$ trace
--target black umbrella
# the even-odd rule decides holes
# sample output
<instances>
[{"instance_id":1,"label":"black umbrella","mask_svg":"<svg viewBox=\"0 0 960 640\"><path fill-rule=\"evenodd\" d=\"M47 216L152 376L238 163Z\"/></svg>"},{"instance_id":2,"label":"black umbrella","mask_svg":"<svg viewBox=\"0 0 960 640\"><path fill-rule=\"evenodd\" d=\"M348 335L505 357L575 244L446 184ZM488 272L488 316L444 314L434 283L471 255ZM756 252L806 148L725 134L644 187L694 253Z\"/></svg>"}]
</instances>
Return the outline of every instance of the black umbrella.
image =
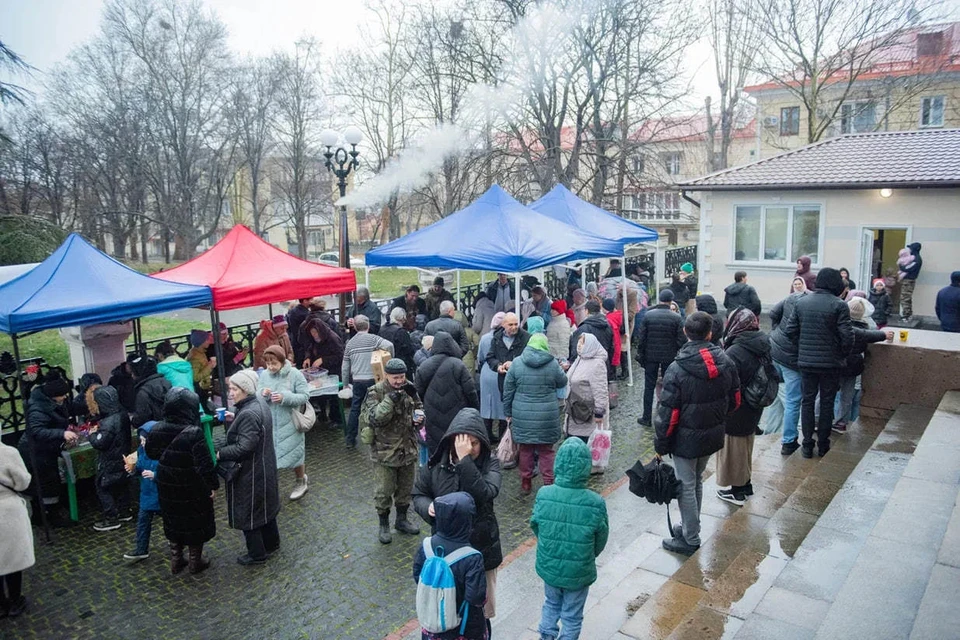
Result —
<instances>
[{"instance_id":1,"label":"black umbrella","mask_svg":"<svg viewBox=\"0 0 960 640\"><path fill-rule=\"evenodd\" d=\"M679 497L682 483L677 477L672 466L656 457L645 465L639 460L625 473L629 478L629 491L653 504L665 504L667 508L667 514L668 530L672 532L673 528L670 516L669 503Z\"/></svg>"}]
</instances>

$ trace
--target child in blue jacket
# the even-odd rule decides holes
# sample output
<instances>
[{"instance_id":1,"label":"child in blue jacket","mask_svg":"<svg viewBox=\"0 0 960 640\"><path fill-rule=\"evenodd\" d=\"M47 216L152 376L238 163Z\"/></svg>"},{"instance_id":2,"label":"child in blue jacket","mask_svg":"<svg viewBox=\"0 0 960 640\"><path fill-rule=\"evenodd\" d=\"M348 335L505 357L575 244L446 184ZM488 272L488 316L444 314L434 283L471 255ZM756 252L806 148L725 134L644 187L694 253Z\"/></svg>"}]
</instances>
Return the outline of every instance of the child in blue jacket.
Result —
<instances>
[{"instance_id":1,"label":"child in blue jacket","mask_svg":"<svg viewBox=\"0 0 960 640\"><path fill-rule=\"evenodd\" d=\"M146 436L157 422L149 420L138 429L140 444L138 449L136 462L132 469L133 473L140 476L140 488L139 511L136 534L136 547L133 552L124 554L124 559L131 562L138 562L147 558L149 554L149 545L153 518L160 513L158 493L155 477L158 461L148 457L145 451Z\"/></svg>"}]
</instances>

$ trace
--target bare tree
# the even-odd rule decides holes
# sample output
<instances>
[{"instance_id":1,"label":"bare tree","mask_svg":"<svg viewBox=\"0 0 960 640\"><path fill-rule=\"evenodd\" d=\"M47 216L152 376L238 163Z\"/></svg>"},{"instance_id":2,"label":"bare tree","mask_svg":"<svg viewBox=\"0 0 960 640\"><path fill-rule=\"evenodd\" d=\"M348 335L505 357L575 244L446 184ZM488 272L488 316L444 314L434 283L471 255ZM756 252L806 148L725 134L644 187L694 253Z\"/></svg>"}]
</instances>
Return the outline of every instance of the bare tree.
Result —
<instances>
[{"instance_id":1,"label":"bare tree","mask_svg":"<svg viewBox=\"0 0 960 640\"><path fill-rule=\"evenodd\" d=\"M14 51L0 41L0 70L7 74L15 75L28 73L32 68ZM23 105L28 94L27 90L22 86L9 82L0 81L0 105ZM12 141L0 126L0 144Z\"/></svg>"}]
</instances>

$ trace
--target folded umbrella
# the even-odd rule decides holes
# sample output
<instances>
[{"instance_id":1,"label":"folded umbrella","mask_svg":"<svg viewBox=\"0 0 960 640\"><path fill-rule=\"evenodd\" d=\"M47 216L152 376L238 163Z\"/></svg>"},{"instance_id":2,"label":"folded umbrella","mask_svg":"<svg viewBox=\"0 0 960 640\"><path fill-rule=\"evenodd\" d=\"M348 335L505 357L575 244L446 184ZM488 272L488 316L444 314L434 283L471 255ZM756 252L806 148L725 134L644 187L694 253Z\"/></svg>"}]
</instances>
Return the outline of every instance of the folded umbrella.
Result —
<instances>
[{"instance_id":1,"label":"folded umbrella","mask_svg":"<svg viewBox=\"0 0 960 640\"><path fill-rule=\"evenodd\" d=\"M655 458L645 465L639 459L626 473L629 479L629 491L653 504L665 504L667 508L667 514L668 532L673 530L669 507L670 502L678 497L683 484L676 476L675 471L672 466L655 457Z\"/></svg>"}]
</instances>

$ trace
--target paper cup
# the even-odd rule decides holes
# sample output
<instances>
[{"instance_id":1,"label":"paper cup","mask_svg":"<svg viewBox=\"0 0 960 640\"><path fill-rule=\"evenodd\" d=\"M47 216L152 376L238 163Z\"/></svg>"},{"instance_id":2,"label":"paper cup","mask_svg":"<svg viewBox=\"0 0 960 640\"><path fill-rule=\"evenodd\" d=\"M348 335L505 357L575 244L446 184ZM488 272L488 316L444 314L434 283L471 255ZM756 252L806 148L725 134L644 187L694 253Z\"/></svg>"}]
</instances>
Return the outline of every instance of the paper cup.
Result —
<instances>
[{"instance_id":1,"label":"paper cup","mask_svg":"<svg viewBox=\"0 0 960 640\"><path fill-rule=\"evenodd\" d=\"M909 331L905 329L901 329L900 331L899 329L899 341L902 342L907 342L909 334Z\"/></svg>"},{"instance_id":2,"label":"paper cup","mask_svg":"<svg viewBox=\"0 0 960 640\"><path fill-rule=\"evenodd\" d=\"M222 407L220 407L216 409L216 414L217 420L221 422L221 423L225 421L226 408Z\"/></svg>"}]
</instances>

